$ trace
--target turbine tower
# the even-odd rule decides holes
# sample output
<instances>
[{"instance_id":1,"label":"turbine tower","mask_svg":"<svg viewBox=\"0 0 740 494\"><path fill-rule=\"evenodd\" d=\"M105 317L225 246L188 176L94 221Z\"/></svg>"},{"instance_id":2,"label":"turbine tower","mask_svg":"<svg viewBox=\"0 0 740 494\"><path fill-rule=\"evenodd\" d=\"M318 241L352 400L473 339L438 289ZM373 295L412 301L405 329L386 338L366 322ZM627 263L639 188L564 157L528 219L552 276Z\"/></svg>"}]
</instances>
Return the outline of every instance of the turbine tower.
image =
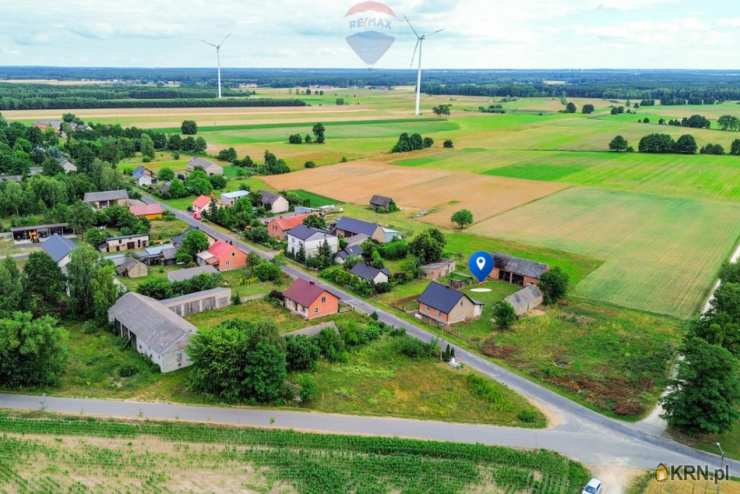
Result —
<instances>
[{"instance_id":1,"label":"turbine tower","mask_svg":"<svg viewBox=\"0 0 740 494\"><path fill-rule=\"evenodd\" d=\"M416 37L417 41L411 59L411 64L412 67L418 50L418 66L416 92L416 116L421 116L421 111L420 107L421 99L422 60L423 43L427 38L444 31L440 29L428 34L419 34L410 22L408 18L404 15L404 19Z\"/></svg>"},{"instance_id":2,"label":"turbine tower","mask_svg":"<svg viewBox=\"0 0 740 494\"><path fill-rule=\"evenodd\" d=\"M218 85L218 98L221 99L222 97L221 71L220 54L221 48L226 41L231 35L229 32L219 44L215 44L204 40L200 40L204 43L215 48L216 49L217 61Z\"/></svg>"}]
</instances>

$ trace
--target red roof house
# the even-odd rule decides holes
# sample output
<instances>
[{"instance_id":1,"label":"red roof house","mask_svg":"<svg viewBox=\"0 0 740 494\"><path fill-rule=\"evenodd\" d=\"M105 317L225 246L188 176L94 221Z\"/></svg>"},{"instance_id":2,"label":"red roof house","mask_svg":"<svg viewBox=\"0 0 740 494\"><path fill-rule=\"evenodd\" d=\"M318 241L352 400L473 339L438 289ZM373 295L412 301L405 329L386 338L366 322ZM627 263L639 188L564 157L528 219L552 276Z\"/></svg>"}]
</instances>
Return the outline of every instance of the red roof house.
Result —
<instances>
[{"instance_id":1,"label":"red roof house","mask_svg":"<svg viewBox=\"0 0 740 494\"><path fill-rule=\"evenodd\" d=\"M277 217L270 220L267 225L268 234L272 237L278 240L285 240L287 231L288 231L302 224L306 218L310 216L310 212L305 214L300 214L282 217Z\"/></svg>"},{"instance_id":2,"label":"red roof house","mask_svg":"<svg viewBox=\"0 0 740 494\"><path fill-rule=\"evenodd\" d=\"M194 200L192 204L192 209L193 213L201 214L208 209L212 201L211 197L205 195L201 195Z\"/></svg>"},{"instance_id":3,"label":"red roof house","mask_svg":"<svg viewBox=\"0 0 740 494\"><path fill-rule=\"evenodd\" d=\"M318 318L333 314L339 313L339 297L327 290L310 281L298 277L287 290L283 293L285 301L285 307L292 312L301 316L309 320Z\"/></svg>"},{"instance_id":4,"label":"red roof house","mask_svg":"<svg viewBox=\"0 0 740 494\"><path fill-rule=\"evenodd\" d=\"M245 267L247 263L247 254L230 244L222 240L218 240L205 251L198 254L197 258L199 265L210 265L222 272L238 269Z\"/></svg>"},{"instance_id":5,"label":"red roof house","mask_svg":"<svg viewBox=\"0 0 740 494\"><path fill-rule=\"evenodd\" d=\"M130 207L129 209L132 214L137 217L143 217L150 220L154 220L161 219L164 213L163 208L158 204L144 204L142 205L135 205Z\"/></svg>"}]
</instances>

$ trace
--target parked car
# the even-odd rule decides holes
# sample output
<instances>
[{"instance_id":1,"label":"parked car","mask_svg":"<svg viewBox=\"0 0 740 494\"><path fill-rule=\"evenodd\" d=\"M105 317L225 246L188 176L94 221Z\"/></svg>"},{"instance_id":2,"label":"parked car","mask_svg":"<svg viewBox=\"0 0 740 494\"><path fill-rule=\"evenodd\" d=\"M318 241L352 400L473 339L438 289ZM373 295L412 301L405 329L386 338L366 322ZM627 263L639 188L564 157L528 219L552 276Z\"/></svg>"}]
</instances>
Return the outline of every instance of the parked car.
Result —
<instances>
[{"instance_id":1,"label":"parked car","mask_svg":"<svg viewBox=\"0 0 740 494\"><path fill-rule=\"evenodd\" d=\"M582 490L582 494L602 494L603 489L603 485L601 481L593 477Z\"/></svg>"}]
</instances>

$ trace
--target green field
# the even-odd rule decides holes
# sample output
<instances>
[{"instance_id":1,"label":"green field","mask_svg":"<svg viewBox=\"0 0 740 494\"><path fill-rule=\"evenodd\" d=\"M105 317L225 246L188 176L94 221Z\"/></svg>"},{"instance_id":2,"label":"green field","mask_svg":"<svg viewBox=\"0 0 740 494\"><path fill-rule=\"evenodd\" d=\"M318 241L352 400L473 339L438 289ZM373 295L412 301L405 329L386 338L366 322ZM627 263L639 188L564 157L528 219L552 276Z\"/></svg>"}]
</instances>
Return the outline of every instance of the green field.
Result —
<instances>
[{"instance_id":1,"label":"green field","mask_svg":"<svg viewBox=\"0 0 740 494\"><path fill-rule=\"evenodd\" d=\"M734 248L740 233L740 205L726 203L664 197L653 195L616 192L601 189L580 188L567 190L475 225L472 232L577 253L606 261L575 286L574 294L619 305L687 318L693 314L704 300L721 264L727 259Z\"/></svg>"},{"instance_id":2,"label":"green field","mask_svg":"<svg viewBox=\"0 0 740 494\"><path fill-rule=\"evenodd\" d=\"M577 494L589 477L589 472L581 465L555 453L544 450L522 451L508 448L399 439L310 434L283 430L240 429L179 423L106 421L76 417L65 417L37 414L27 416L3 414L0 418L0 456L0 489L15 492L290 492L310 494L328 494L352 492L383 493L403 492L426 493L465 493L472 492L540 494Z\"/></svg>"}]
</instances>

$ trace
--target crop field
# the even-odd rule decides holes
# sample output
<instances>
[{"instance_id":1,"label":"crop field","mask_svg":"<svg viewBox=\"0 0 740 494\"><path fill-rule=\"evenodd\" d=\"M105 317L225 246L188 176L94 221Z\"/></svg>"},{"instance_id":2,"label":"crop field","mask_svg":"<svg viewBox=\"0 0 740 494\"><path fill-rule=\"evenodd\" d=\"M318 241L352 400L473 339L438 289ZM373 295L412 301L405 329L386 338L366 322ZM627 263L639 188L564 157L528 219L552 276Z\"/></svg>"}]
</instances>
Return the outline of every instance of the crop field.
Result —
<instances>
[{"instance_id":1,"label":"crop field","mask_svg":"<svg viewBox=\"0 0 740 494\"><path fill-rule=\"evenodd\" d=\"M366 204L374 193L382 192L393 197L400 207L426 212L423 220L444 226L450 226L450 216L456 209L469 208L478 219L486 218L548 195L564 188L562 184L529 181L496 177L479 177L475 175L442 171L397 167L378 162L362 161L284 175L266 177L265 181L275 189L286 190L301 188L346 202Z\"/></svg>"},{"instance_id":2,"label":"crop field","mask_svg":"<svg viewBox=\"0 0 740 494\"><path fill-rule=\"evenodd\" d=\"M685 317L690 316L702 302L717 273L719 267L732 251L740 233L740 205L725 203L683 199L584 188L565 191L475 225L471 230L478 234L504 238L579 253L606 261L575 287L574 294L623 306Z\"/></svg>"},{"instance_id":3,"label":"crop field","mask_svg":"<svg viewBox=\"0 0 740 494\"><path fill-rule=\"evenodd\" d=\"M366 492L464 493L473 492L540 494L576 494L589 477L589 472L581 465L546 450L520 451L507 448L398 439L311 434L280 430L234 429L181 423L104 421L74 417L5 415L0 418L0 490L23 492L275 492L315 494Z\"/></svg>"}]
</instances>

